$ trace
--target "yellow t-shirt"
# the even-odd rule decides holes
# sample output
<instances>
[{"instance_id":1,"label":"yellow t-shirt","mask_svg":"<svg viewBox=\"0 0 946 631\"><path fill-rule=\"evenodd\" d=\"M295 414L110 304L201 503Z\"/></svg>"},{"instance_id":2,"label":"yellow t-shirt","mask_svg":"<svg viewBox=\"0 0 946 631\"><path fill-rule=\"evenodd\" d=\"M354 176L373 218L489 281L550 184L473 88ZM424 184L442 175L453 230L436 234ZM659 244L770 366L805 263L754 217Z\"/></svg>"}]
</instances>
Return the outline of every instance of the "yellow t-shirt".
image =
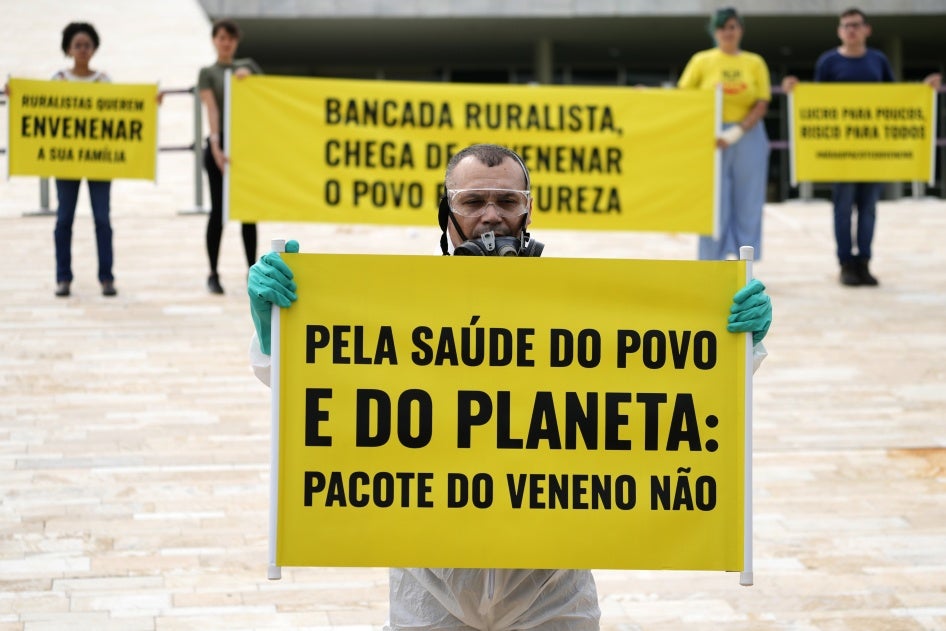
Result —
<instances>
[{"instance_id":1,"label":"yellow t-shirt","mask_svg":"<svg viewBox=\"0 0 946 631\"><path fill-rule=\"evenodd\" d=\"M723 94L723 122L729 123L741 122L758 100L771 101L770 76L765 62L759 55L744 51L731 55L724 53L717 48L697 52L691 58L678 82L678 87L683 88L714 89L717 84L722 84Z\"/></svg>"}]
</instances>

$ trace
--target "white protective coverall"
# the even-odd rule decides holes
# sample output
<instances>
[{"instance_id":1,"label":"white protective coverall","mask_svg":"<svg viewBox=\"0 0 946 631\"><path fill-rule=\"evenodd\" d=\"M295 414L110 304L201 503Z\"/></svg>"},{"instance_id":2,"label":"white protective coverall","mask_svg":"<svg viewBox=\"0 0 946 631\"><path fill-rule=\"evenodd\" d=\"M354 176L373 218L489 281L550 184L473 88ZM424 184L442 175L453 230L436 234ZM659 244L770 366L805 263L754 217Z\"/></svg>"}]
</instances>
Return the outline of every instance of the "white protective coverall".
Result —
<instances>
[{"instance_id":1,"label":"white protective coverall","mask_svg":"<svg viewBox=\"0 0 946 631\"><path fill-rule=\"evenodd\" d=\"M598 631L600 614L595 583L590 570L407 568L391 568L389 582L389 621L385 631L503 631L526 630L549 631ZM255 374L266 385L270 384L270 356L262 354L255 334L250 347L250 359ZM767 353L761 343L754 347L754 370L758 367Z\"/></svg>"},{"instance_id":2,"label":"white protective coverall","mask_svg":"<svg viewBox=\"0 0 946 631\"><path fill-rule=\"evenodd\" d=\"M598 631L600 615L596 589L591 570L470 569L435 568L392 568L390 572L389 623L385 628L391 631L421 630L430 631L453 631L468 630L491 631L535 630L548 631ZM255 334L250 347L251 364L256 375L265 385L270 383L270 356L262 354Z\"/></svg>"}]
</instances>

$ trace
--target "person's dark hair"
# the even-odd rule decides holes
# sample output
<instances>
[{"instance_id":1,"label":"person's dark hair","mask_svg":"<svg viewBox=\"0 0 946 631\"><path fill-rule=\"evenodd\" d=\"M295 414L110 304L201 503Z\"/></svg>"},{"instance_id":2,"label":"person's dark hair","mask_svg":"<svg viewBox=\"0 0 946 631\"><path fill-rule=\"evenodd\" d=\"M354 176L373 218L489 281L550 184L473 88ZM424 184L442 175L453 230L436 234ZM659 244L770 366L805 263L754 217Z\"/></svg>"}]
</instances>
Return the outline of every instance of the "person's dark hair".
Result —
<instances>
[{"instance_id":1,"label":"person's dark hair","mask_svg":"<svg viewBox=\"0 0 946 631\"><path fill-rule=\"evenodd\" d=\"M859 9L855 7L850 7L844 11L840 14L839 19L852 16L858 16L862 19L865 24L869 24L867 17L865 13Z\"/></svg>"},{"instance_id":2,"label":"person's dark hair","mask_svg":"<svg viewBox=\"0 0 946 631\"><path fill-rule=\"evenodd\" d=\"M232 37L238 39L241 37L241 32L236 22L231 19L219 19L213 22L211 36L215 37L219 30L224 30Z\"/></svg>"},{"instance_id":3,"label":"person's dark hair","mask_svg":"<svg viewBox=\"0 0 946 631\"><path fill-rule=\"evenodd\" d=\"M734 18L739 22L740 26L744 26L744 21L735 8L731 7L724 7L718 9L711 15L708 26L709 35L713 36L716 30L724 27L727 21Z\"/></svg>"},{"instance_id":4,"label":"person's dark hair","mask_svg":"<svg viewBox=\"0 0 946 631\"><path fill-rule=\"evenodd\" d=\"M530 189L530 180L528 170L517 153L503 146L491 144L475 144L463 149L451 157L447 165L445 175L445 188L455 167L460 161L469 156L474 156L485 166L492 167L500 165L505 159L510 158L519 164L523 171L525 190Z\"/></svg>"},{"instance_id":5,"label":"person's dark hair","mask_svg":"<svg viewBox=\"0 0 946 631\"><path fill-rule=\"evenodd\" d=\"M84 22L71 22L62 30L62 38L61 47L64 53L68 55L70 46L75 35L80 33L84 33L88 35L92 41L94 49L98 49L100 42L99 36L95 28L91 24Z\"/></svg>"}]
</instances>

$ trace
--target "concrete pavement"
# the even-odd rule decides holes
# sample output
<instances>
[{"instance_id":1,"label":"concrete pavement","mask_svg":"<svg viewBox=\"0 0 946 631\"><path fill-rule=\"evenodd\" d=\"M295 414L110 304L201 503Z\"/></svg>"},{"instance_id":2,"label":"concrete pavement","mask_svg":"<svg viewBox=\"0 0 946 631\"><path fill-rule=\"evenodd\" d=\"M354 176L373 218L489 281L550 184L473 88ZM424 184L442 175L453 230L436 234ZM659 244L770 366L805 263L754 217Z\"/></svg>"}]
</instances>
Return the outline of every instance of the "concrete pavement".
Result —
<instances>
[{"instance_id":1,"label":"concrete pavement","mask_svg":"<svg viewBox=\"0 0 946 631\"><path fill-rule=\"evenodd\" d=\"M386 569L284 568L282 581L266 580L269 433L268 392L247 369L246 348L251 333L238 224L226 228L220 268L226 296L205 292L204 216L178 214L193 203L192 161L188 154L161 154L159 183L117 182L113 194L117 299L102 298L95 277L95 246L86 193L82 193L74 238L76 281L71 299L54 299L53 218L22 216L39 204L35 177L0 182L0 225L4 260L0 283L0 631L95 630L322 629L361 631L380 629L388 610ZM880 203L873 270L882 283L879 288L845 288L838 285L829 206L825 201L767 205L763 260L754 267L772 295L776 315L767 343L770 355L755 378L755 586L739 587L737 575L689 572L596 571L605 630L946 630L946 254L946 202L927 199ZM3 2L0 51L14 76L46 77L62 65L57 33L71 19L89 19L100 29L104 43L100 65L118 81L157 80L165 87L188 87L211 56L207 23L194 2L97 2L81 17L70 4L41 0L29 3ZM308 251L429 253L436 250L437 230L326 225L262 224L259 239L294 236ZM693 258L696 240L690 235L553 232L534 226L549 255ZM191 107L183 96L162 109L162 145L187 141ZM158 33L178 33L170 46Z\"/></svg>"}]
</instances>

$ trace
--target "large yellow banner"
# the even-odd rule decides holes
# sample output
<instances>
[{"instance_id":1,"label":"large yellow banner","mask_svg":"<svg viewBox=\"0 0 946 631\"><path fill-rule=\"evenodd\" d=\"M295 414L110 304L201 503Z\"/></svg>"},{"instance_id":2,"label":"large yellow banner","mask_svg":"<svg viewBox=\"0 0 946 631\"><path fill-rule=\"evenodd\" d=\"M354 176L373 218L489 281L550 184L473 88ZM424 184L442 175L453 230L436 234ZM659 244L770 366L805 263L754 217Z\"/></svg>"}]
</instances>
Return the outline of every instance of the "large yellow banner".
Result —
<instances>
[{"instance_id":1,"label":"large yellow banner","mask_svg":"<svg viewBox=\"0 0 946 631\"><path fill-rule=\"evenodd\" d=\"M361 566L603 568L742 570L744 563L746 336L724 330L732 295L747 279L745 262L658 261L285 254L298 286L299 301L281 313L273 349L279 424L275 564L281 566ZM472 290L464 279L529 278L528 288Z\"/></svg>"},{"instance_id":2,"label":"large yellow banner","mask_svg":"<svg viewBox=\"0 0 946 631\"><path fill-rule=\"evenodd\" d=\"M157 84L142 85L10 79L8 175L29 175L75 179L109 180L121 178L155 180L157 141Z\"/></svg>"},{"instance_id":3,"label":"large yellow banner","mask_svg":"<svg viewBox=\"0 0 946 631\"><path fill-rule=\"evenodd\" d=\"M905 84L799 83L791 94L791 123L792 181L831 182L869 182L928 181L932 184L936 135L935 92L926 84Z\"/></svg>"},{"instance_id":4,"label":"large yellow banner","mask_svg":"<svg viewBox=\"0 0 946 631\"><path fill-rule=\"evenodd\" d=\"M551 86L481 85L253 76L230 82L230 163L228 198L229 218L246 221L277 220L406 225L434 224L446 164L451 155L467 145L484 142L505 145L520 153L533 175L534 221L543 228L666 231L712 234L714 225L715 97L713 91Z\"/></svg>"}]
</instances>

